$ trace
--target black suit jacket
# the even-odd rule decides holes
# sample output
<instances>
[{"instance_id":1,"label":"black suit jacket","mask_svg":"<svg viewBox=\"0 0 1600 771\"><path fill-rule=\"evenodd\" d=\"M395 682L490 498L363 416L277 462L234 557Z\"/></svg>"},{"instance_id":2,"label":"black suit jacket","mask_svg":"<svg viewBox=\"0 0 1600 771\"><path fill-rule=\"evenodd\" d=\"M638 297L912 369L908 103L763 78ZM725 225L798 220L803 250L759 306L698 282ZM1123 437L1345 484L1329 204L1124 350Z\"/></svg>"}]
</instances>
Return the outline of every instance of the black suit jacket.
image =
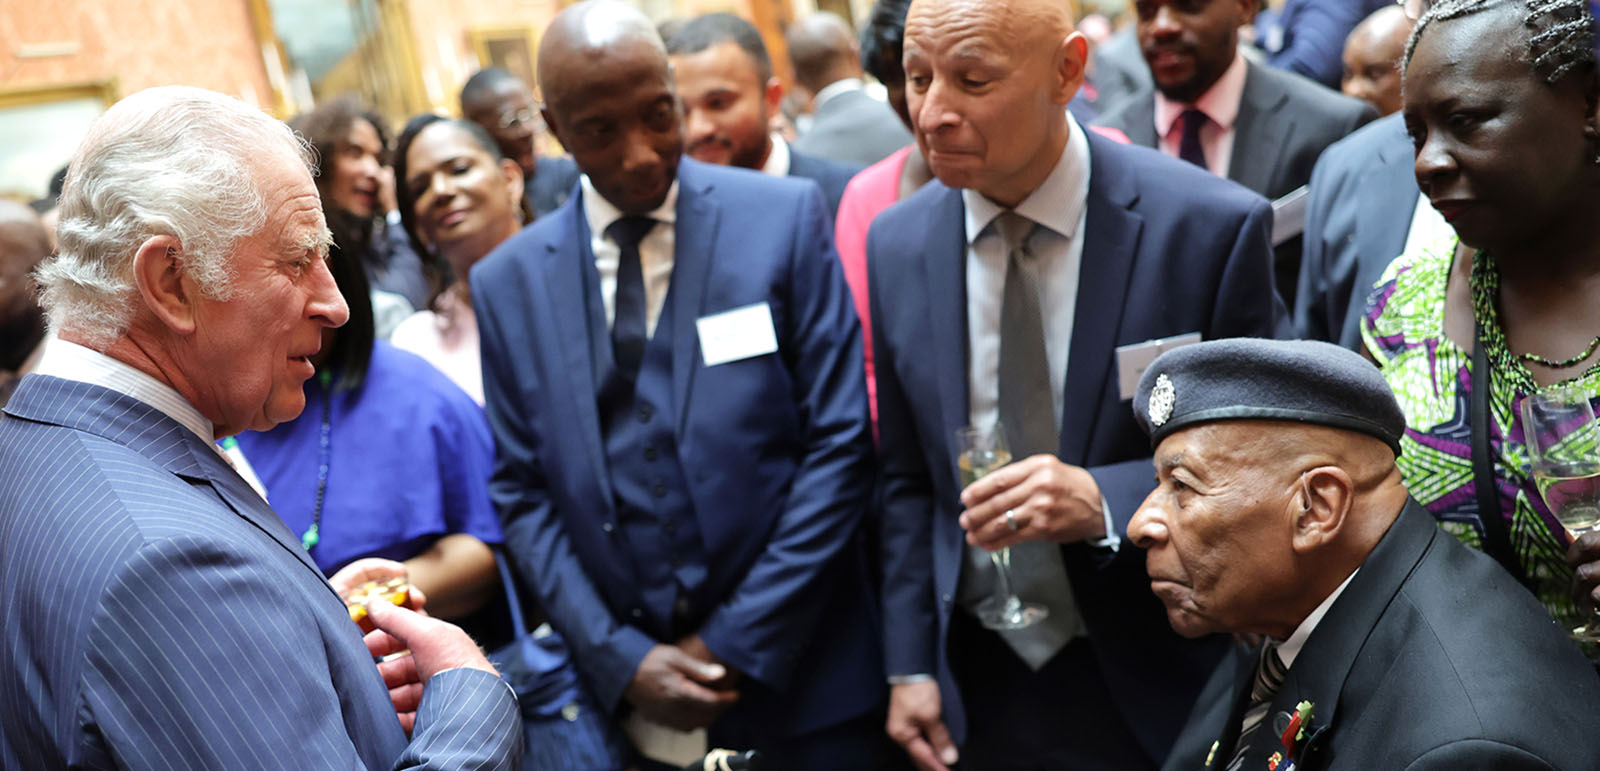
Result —
<instances>
[{"instance_id":1,"label":"black suit jacket","mask_svg":"<svg viewBox=\"0 0 1600 771\"><path fill-rule=\"evenodd\" d=\"M1326 147L1377 117L1373 106L1330 90L1304 77L1247 62L1247 74L1235 123L1235 136L1227 177L1273 201L1309 183L1316 161ZM1155 93L1152 86L1101 115L1096 124L1123 131L1132 143L1148 147L1159 147L1155 123ZM1281 295L1293 305L1301 254L1301 240L1295 237L1275 249L1277 285Z\"/></svg>"},{"instance_id":2,"label":"black suit jacket","mask_svg":"<svg viewBox=\"0 0 1600 771\"><path fill-rule=\"evenodd\" d=\"M1242 768L1265 769L1272 753L1285 751L1276 728L1301 700L1315 705L1296 756L1296 771L1328 769L1600 769L1600 678L1543 608L1494 561L1442 532L1422 506L1408 500L1406 507L1307 640L1269 709L1267 729L1255 731ZM1232 757L1256 652L1239 650L1214 674L1165 769L1226 768ZM1213 738L1218 743L1209 765L1203 763Z\"/></svg>"}]
</instances>

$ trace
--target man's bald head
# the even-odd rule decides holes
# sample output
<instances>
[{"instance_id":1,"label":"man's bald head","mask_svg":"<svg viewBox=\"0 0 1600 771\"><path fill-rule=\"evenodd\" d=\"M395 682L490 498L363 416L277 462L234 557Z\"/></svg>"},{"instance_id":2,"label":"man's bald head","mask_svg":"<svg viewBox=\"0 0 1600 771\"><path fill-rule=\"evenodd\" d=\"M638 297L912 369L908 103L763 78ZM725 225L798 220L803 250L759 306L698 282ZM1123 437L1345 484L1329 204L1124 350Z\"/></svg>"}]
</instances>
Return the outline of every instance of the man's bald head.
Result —
<instances>
[{"instance_id":1,"label":"man's bald head","mask_svg":"<svg viewBox=\"0 0 1600 771\"><path fill-rule=\"evenodd\" d=\"M20 366L44 334L44 315L36 300L36 288L29 274L52 250L49 236L39 217L26 205L7 199L0 199L0 371L14 371Z\"/></svg>"},{"instance_id":2,"label":"man's bald head","mask_svg":"<svg viewBox=\"0 0 1600 771\"><path fill-rule=\"evenodd\" d=\"M845 20L833 12L822 11L804 17L791 26L786 35L786 43L797 80L801 86L814 93L839 80L862 76L858 48L852 29Z\"/></svg>"},{"instance_id":3,"label":"man's bald head","mask_svg":"<svg viewBox=\"0 0 1600 771\"><path fill-rule=\"evenodd\" d=\"M913 0L906 21L907 35L916 26L944 19L965 18L972 28L994 29L1006 33L1020 46L1051 40L1058 42L1075 30L1075 21L1069 0Z\"/></svg>"},{"instance_id":4,"label":"man's bald head","mask_svg":"<svg viewBox=\"0 0 1600 771\"><path fill-rule=\"evenodd\" d=\"M663 73L668 72L668 61L665 47L654 26L638 9L618 0L587 0L564 9L552 20L543 37L538 56L539 84L547 104L558 104L562 97L584 82L582 73L600 69L597 60L611 55L652 56L658 59Z\"/></svg>"},{"instance_id":5,"label":"man's bald head","mask_svg":"<svg viewBox=\"0 0 1600 771\"><path fill-rule=\"evenodd\" d=\"M914 0L906 18L903 50L908 110L919 146L934 173L947 186L973 189L1003 207L1014 207L1039 187L1057 165L1069 134L1065 108L1082 84L1088 42L1077 32L1066 0Z\"/></svg>"},{"instance_id":6,"label":"man's bald head","mask_svg":"<svg viewBox=\"0 0 1600 771\"><path fill-rule=\"evenodd\" d=\"M670 191L683 150L682 110L674 87L666 50L654 26L637 9L615 0L591 0L571 6L558 14L545 32L539 54L539 78L545 102L543 113L548 126L601 196L628 215L645 215L661 206Z\"/></svg>"},{"instance_id":7,"label":"man's bald head","mask_svg":"<svg viewBox=\"0 0 1600 771\"><path fill-rule=\"evenodd\" d=\"M1343 54L1343 75L1341 89L1346 95L1372 103L1383 116L1394 113L1402 107L1402 83L1400 64L1413 24L1399 5L1390 5L1379 9L1362 21L1347 38Z\"/></svg>"}]
</instances>

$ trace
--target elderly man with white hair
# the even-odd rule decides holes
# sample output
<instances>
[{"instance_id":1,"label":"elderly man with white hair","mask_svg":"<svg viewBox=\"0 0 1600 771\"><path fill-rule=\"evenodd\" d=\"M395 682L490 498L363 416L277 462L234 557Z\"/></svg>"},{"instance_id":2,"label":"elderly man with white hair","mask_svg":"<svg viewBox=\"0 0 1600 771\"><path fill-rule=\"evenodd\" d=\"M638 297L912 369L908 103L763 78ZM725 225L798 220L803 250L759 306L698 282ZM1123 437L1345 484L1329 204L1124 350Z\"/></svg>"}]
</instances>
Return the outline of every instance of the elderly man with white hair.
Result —
<instances>
[{"instance_id":1,"label":"elderly man with white hair","mask_svg":"<svg viewBox=\"0 0 1600 771\"><path fill-rule=\"evenodd\" d=\"M6 768L511 768L518 761L521 731L514 698L470 639L456 627L383 602L366 606L375 629L363 640L346 607L280 520L219 453L213 439L291 419L305 407L302 389L325 328L342 325L349 314L324 261L329 238L305 147L283 124L235 100L197 88L159 88L137 93L114 106L94 125L74 158L62 197L59 251L37 273L53 337L36 371L23 379L0 419L0 765ZM412 651L375 667L373 655Z\"/></svg>"}]
</instances>

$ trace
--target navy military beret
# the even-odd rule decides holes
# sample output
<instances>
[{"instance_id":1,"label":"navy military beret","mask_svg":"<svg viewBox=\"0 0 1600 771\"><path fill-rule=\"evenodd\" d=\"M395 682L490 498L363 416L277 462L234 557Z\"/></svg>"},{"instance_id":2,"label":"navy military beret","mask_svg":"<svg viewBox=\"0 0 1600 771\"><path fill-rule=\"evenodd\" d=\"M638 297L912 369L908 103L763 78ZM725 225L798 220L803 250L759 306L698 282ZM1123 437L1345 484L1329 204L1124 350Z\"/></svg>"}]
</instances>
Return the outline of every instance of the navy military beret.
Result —
<instances>
[{"instance_id":1,"label":"navy military beret","mask_svg":"<svg viewBox=\"0 0 1600 771\"><path fill-rule=\"evenodd\" d=\"M1385 441L1399 456L1400 440L1407 422L1388 384L1375 365L1354 352L1329 343L1303 340L1286 341L1250 338L1234 338L1197 343L1168 351L1154 360L1141 377L1133 404L1136 419L1155 445L1177 430L1202 423L1227 420L1278 420L1328 426L1367 434Z\"/></svg>"}]
</instances>

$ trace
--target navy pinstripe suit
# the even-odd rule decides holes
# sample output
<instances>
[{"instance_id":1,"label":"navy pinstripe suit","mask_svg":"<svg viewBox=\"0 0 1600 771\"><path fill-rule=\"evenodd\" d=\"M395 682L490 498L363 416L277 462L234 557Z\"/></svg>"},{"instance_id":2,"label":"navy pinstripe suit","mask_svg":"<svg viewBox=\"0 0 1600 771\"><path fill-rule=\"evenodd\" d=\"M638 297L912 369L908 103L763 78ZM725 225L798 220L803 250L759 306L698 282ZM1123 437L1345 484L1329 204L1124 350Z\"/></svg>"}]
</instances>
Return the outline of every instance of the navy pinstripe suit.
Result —
<instances>
[{"instance_id":1,"label":"navy pinstripe suit","mask_svg":"<svg viewBox=\"0 0 1600 771\"><path fill-rule=\"evenodd\" d=\"M428 681L409 746L369 654L341 602L284 525L202 439L145 403L103 387L32 374L24 379L0 418L0 718L0 768L288 768L513 768L522 730L514 699L500 680L485 672L458 668Z\"/></svg>"}]
</instances>

